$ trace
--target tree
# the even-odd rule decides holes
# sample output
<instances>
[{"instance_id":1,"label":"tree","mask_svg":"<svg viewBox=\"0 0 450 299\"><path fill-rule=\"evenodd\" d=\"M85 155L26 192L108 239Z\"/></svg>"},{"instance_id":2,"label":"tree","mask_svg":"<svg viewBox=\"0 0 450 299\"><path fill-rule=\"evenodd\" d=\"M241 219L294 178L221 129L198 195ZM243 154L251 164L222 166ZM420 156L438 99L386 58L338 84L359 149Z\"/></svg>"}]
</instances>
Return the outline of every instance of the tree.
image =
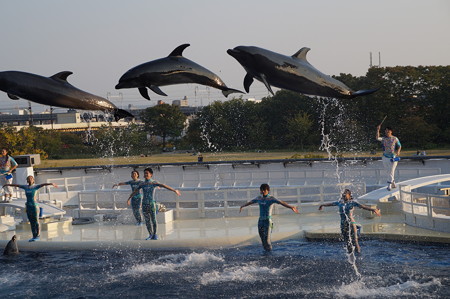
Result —
<instances>
[{"instance_id":1,"label":"tree","mask_svg":"<svg viewBox=\"0 0 450 299\"><path fill-rule=\"evenodd\" d=\"M146 109L141 113L141 118L145 125L145 129L152 135L160 136L163 140L163 149L166 145L166 139L169 137L174 137L172 138L180 137L185 126L186 117L181 111L178 106L174 106L166 104L161 104Z\"/></svg>"},{"instance_id":2,"label":"tree","mask_svg":"<svg viewBox=\"0 0 450 299\"><path fill-rule=\"evenodd\" d=\"M304 143L307 138L308 137L313 124L312 120L308 113L304 112L299 112L292 118L287 118L287 130L288 132L287 137L291 140L293 145L299 143L302 150L304 149Z\"/></svg>"}]
</instances>

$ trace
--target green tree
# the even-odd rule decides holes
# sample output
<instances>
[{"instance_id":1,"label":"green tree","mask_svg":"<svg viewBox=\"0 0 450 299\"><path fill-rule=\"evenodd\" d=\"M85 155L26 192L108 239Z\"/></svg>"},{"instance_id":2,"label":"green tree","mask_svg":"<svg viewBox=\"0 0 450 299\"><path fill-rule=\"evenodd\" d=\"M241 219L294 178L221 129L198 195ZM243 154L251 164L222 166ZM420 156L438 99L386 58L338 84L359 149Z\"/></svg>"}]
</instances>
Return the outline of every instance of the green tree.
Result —
<instances>
[{"instance_id":1,"label":"green tree","mask_svg":"<svg viewBox=\"0 0 450 299\"><path fill-rule=\"evenodd\" d=\"M307 112L299 112L291 118L287 118L287 129L288 133L287 136L291 141L294 146L299 143L301 150L303 150L305 141L308 137L310 133L311 129L313 125L313 121Z\"/></svg>"},{"instance_id":2,"label":"green tree","mask_svg":"<svg viewBox=\"0 0 450 299\"><path fill-rule=\"evenodd\" d=\"M180 137L185 126L186 117L181 111L178 106L174 106L166 104L161 104L146 109L141 113L141 118L145 125L145 129L152 135L158 136L162 137L163 141L162 147L165 148L166 144L166 139L169 137L175 138Z\"/></svg>"}]
</instances>

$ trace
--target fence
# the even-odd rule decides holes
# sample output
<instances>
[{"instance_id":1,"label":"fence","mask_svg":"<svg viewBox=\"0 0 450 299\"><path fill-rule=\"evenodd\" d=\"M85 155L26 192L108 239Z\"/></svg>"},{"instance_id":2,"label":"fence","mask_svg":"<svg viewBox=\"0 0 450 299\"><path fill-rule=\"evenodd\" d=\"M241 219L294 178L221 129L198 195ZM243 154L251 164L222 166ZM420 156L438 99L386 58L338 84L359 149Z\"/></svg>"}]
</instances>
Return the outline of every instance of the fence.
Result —
<instances>
[{"instance_id":1,"label":"fence","mask_svg":"<svg viewBox=\"0 0 450 299\"><path fill-rule=\"evenodd\" d=\"M405 222L410 225L423 228L446 232L450 232L450 196L441 195L427 194L415 192L411 192L410 186L400 186L400 199L405 217Z\"/></svg>"},{"instance_id":2,"label":"fence","mask_svg":"<svg viewBox=\"0 0 450 299\"><path fill-rule=\"evenodd\" d=\"M164 189L157 189L155 192L155 197L157 201L162 203L168 208L173 210L176 219L212 218L221 217L232 217L238 215L240 206L246 202L256 197L259 193L259 188L254 188L245 187L241 188L226 188L216 189L194 188L179 188L183 195L179 197L174 194ZM360 183L356 184L344 183L346 184L299 186L288 186L273 188L271 194L278 199L299 207L305 212L309 212L316 209L319 204L329 201L333 201L338 198L344 188L351 188L354 194L365 194L365 184ZM120 214L123 210L127 209L126 201L131 191L128 189L103 189L105 190L85 191L78 192L78 207L77 211L79 217L91 216L98 214ZM258 206L245 208L242 215L255 216L259 213ZM281 214L289 211L285 208L274 205L274 214Z\"/></svg>"}]
</instances>

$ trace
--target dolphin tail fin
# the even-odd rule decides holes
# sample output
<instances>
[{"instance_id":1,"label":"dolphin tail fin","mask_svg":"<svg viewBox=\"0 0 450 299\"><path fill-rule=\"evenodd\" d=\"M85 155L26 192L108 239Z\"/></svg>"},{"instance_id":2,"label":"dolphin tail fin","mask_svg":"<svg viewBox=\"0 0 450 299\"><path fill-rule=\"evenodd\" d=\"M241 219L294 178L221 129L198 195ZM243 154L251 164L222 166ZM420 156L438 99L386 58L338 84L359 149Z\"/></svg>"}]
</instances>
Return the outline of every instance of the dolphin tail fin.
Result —
<instances>
[{"instance_id":1,"label":"dolphin tail fin","mask_svg":"<svg viewBox=\"0 0 450 299\"><path fill-rule=\"evenodd\" d=\"M239 90L228 88L225 89L223 89L222 92L225 97L229 97L227 96L233 93L245 93Z\"/></svg>"},{"instance_id":2,"label":"dolphin tail fin","mask_svg":"<svg viewBox=\"0 0 450 299\"><path fill-rule=\"evenodd\" d=\"M127 111L122 109L118 109L114 110L114 117L116 121L120 120L120 119L128 117L135 118L134 115L133 115Z\"/></svg>"},{"instance_id":3,"label":"dolphin tail fin","mask_svg":"<svg viewBox=\"0 0 450 299\"><path fill-rule=\"evenodd\" d=\"M377 89L363 90L359 90L355 92L354 92L351 94L351 98L357 97L359 96L363 96L371 94L379 90L379 88L375 88Z\"/></svg>"}]
</instances>

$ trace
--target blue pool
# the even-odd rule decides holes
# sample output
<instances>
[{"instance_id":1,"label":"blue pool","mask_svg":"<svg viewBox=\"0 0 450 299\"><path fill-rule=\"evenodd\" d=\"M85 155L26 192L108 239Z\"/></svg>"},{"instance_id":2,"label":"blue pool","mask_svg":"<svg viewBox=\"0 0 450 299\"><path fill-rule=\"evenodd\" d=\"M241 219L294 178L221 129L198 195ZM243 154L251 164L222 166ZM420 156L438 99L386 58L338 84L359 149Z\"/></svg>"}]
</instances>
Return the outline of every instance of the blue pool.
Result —
<instances>
[{"instance_id":1,"label":"blue pool","mask_svg":"<svg viewBox=\"0 0 450 299\"><path fill-rule=\"evenodd\" d=\"M168 250L162 251L75 251L23 252L17 256L0 258L0 298L218 298L411 298L450 298L450 245L410 244L372 240L362 241L362 254L355 259L359 277L349 262L341 243L296 241L274 243L274 251L267 255L259 245L245 247L203 251Z\"/></svg>"}]
</instances>

